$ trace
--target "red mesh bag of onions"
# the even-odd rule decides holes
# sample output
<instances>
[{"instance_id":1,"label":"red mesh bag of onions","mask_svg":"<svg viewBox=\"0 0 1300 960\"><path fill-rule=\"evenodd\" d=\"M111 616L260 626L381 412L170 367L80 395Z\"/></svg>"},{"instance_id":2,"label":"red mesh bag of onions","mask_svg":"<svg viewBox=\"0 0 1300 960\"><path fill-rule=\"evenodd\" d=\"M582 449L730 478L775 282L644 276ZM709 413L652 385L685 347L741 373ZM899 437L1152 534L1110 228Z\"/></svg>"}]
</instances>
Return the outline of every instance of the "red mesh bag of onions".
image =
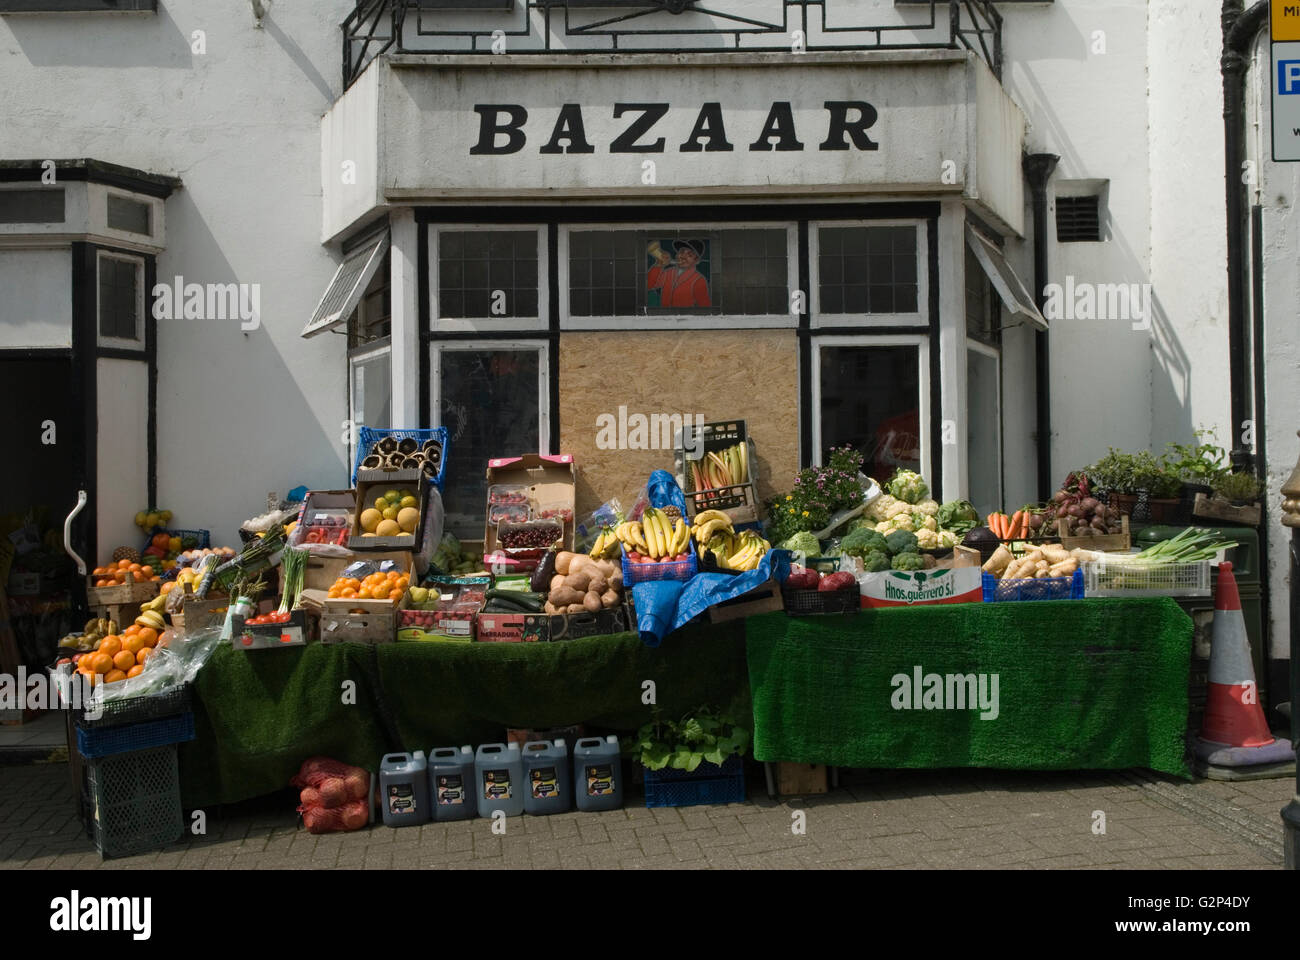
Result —
<instances>
[{"instance_id":1,"label":"red mesh bag of onions","mask_svg":"<svg viewBox=\"0 0 1300 960\"><path fill-rule=\"evenodd\" d=\"M305 761L291 784L300 789L300 804L297 809L309 831L315 833L357 830L369 824L371 811L370 795L371 787L371 775L364 769L345 764L327 757L313 757Z\"/></svg>"}]
</instances>

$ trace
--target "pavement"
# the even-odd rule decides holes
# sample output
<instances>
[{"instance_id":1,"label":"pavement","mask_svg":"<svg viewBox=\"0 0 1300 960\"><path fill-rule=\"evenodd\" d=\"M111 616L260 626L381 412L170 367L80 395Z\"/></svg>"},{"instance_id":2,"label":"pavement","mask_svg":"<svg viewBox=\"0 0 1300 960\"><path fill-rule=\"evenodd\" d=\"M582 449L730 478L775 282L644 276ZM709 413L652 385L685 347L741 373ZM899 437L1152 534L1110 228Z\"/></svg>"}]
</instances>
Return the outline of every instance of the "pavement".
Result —
<instances>
[{"instance_id":1,"label":"pavement","mask_svg":"<svg viewBox=\"0 0 1300 960\"><path fill-rule=\"evenodd\" d=\"M154 853L103 861L80 827L66 762L0 765L0 869L403 869L407 868L538 869L1008 868L1281 869L1283 858L1280 810L1293 797L1295 778L1246 782L1184 781L1139 771L1051 773L984 770L912 771L842 771L839 788L819 797L768 799L759 767L749 767L749 802L722 806L648 809L634 792L622 810L508 819L501 837L486 819L394 829L381 824L353 833L315 836L298 826L291 792L205 812L206 832Z\"/></svg>"}]
</instances>

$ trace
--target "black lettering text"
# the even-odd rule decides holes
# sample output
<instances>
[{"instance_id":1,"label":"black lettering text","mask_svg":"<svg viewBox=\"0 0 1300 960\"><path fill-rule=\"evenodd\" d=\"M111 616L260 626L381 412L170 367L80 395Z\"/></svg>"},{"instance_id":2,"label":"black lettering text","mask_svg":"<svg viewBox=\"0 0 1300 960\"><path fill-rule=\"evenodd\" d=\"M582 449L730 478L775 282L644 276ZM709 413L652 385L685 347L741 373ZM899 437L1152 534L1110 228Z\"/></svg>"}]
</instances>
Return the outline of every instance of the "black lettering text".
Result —
<instances>
[{"instance_id":1,"label":"black lettering text","mask_svg":"<svg viewBox=\"0 0 1300 960\"><path fill-rule=\"evenodd\" d=\"M613 113L614 118L618 119L627 111L640 111L642 115L630 124L626 130L611 142L610 153L636 152L651 153L664 152L665 142L663 137L649 144L640 144L636 142L650 130L654 124L668 112L670 105L666 103L644 104L627 104L615 103Z\"/></svg>"},{"instance_id":2,"label":"black lettering text","mask_svg":"<svg viewBox=\"0 0 1300 960\"><path fill-rule=\"evenodd\" d=\"M519 152L525 144L526 138L522 128L528 117L526 109L522 105L504 104L475 105L474 109L480 116L480 128L479 141L470 150L470 155L503 155ZM497 134L506 134L507 142L499 148L496 144ZM503 112L508 115L508 120L502 124L500 116Z\"/></svg>"},{"instance_id":3,"label":"black lettering text","mask_svg":"<svg viewBox=\"0 0 1300 960\"><path fill-rule=\"evenodd\" d=\"M726 138L722 109L719 102L709 102L702 105L688 140L680 146L679 152L720 152L733 151L734 147ZM707 140L707 144L701 142L702 138Z\"/></svg>"},{"instance_id":4,"label":"black lettering text","mask_svg":"<svg viewBox=\"0 0 1300 960\"><path fill-rule=\"evenodd\" d=\"M820 146L819 150L849 150L848 138L851 138L855 147L860 150L878 150L878 145L869 138L867 131L878 120L878 113L872 105L863 101L827 101L823 104L830 115L827 138ZM850 123L847 112L851 109L857 109L858 117Z\"/></svg>"},{"instance_id":5,"label":"black lettering text","mask_svg":"<svg viewBox=\"0 0 1300 960\"><path fill-rule=\"evenodd\" d=\"M749 146L749 151L770 151L774 149L771 139L777 138L776 151L802 151L805 147L796 137L794 120L790 101L779 101L773 103L759 138Z\"/></svg>"},{"instance_id":6,"label":"black lettering text","mask_svg":"<svg viewBox=\"0 0 1300 960\"><path fill-rule=\"evenodd\" d=\"M566 152L561 146L561 139L569 142L567 153L584 154L595 153L595 147L587 142L580 104L564 104L561 108L550 141L541 147L539 152L543 154L558 154Z\"/></svg>"}]
</instances>

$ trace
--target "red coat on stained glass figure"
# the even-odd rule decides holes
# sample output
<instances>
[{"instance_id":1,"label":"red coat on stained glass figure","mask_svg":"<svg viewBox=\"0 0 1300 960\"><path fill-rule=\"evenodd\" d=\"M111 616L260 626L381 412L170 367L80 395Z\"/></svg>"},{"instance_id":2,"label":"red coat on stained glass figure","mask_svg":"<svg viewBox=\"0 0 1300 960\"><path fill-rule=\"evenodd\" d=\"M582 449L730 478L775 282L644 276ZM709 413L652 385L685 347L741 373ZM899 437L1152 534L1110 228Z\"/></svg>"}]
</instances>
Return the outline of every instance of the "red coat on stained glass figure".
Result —
<instances>
[{"instance_id":1,"label":"red coat on stained glass figure","mask_svg":"<svg viewBox=\"0 0 1300 960\"><path fill-rule=\"evenodd\" d=\"M708 280L695 269L701 258L703 244L699 241L685 240L674 243L677 255L675 265L669 254L656 246L658 265L649 269L647 276L647 289L660 289L660 307L710 307L711 303Z\"/></svg>"}]
</instances>

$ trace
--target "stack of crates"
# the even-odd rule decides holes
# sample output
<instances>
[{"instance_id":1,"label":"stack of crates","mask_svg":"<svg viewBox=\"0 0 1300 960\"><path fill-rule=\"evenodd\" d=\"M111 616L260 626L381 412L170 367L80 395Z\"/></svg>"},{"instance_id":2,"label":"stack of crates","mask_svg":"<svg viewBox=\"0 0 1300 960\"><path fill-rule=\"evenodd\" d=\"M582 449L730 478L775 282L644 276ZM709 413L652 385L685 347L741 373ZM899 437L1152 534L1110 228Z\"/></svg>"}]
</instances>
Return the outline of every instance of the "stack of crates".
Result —
<instances>
[{"instance_id":1,"label":"stack of crates","mask_svg":"<svg viewBox=\"0 0 1300 960\"><path fill-rule=\"evenodd\" d=\"M69 721L69 750L82 821L88 835L103 858L125 857L154 850L179 840L184 831L177 758L177 743L195 739L190 687L183 685L160 694L105 702L101 715L91 719L83 713Z\"/></svg>"}]
</instances>

